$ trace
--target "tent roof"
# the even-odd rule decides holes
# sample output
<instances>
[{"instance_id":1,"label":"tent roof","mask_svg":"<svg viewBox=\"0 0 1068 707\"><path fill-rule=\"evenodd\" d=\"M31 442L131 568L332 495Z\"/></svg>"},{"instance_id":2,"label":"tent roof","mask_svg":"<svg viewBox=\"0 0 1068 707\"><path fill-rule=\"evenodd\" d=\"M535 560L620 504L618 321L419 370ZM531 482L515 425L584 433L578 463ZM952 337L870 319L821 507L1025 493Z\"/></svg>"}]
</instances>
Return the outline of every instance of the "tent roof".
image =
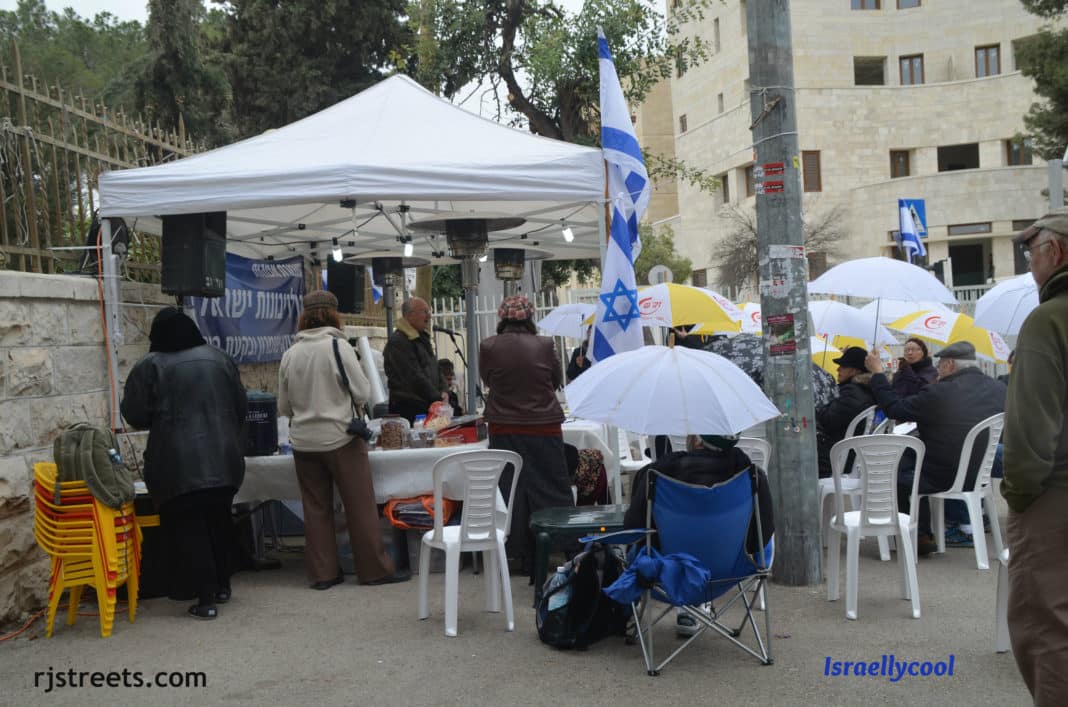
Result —
<instances>
[{"instance_id":1,"label":"tent roof","mask_svg":"<svg viewBox=\"0 0 1068 707\"><path fill-rule=\"evenodd\" d=\"M601 151L538 136L484 119L431 94L406 76L397 75L302 120L231 145L166 164L104 173L99 177L100 214L137 220L136 228L159 232L158 215L226 211L230 250L253 256L302 252L314 241L321 256L328 252L331 238L339 237L347 255L400 248L396 239L408 223L451 215L521 216L525 225L490 235L491 247L536 247L560 258L598 257L598 209L604 198L604 172ZM413 231L416 254L425 257L447 250L444 237ZM564 218L576 234L574 242L567 244L560 234ZM356 200L356 209L341 206L341 200Z\"/></svg>"}]
</instances>

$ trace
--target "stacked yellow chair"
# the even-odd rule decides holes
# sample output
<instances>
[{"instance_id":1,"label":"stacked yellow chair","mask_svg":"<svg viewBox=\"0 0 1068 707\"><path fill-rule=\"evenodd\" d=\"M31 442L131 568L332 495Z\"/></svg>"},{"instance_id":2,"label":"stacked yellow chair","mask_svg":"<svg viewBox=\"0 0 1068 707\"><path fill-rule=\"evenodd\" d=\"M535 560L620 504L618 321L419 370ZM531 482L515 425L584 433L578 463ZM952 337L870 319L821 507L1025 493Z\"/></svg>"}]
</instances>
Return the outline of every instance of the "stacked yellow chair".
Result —
<instances>
[{"instance_id":1,"label":"stacked yellow chair","mask_svg":"<svg viewBox=\"0 0 1068 707\"><path fill-rule=\"evenodd\" d=\"M136 522L133 503L129 503L116 510L107 507L93 497L83 481L56 483L57 469L54 463L37 463L34 467L35 509L34 531L37 542L52 559L46 632L46 637L51 637L56 610L64 590L70 589L67 625L74 624L84 586L93 587L97 597L102 638L110 636L114 620L118 587L126 585L130 623L135 620L139 578L141 532Z\"/></svg>"}]
</instances>

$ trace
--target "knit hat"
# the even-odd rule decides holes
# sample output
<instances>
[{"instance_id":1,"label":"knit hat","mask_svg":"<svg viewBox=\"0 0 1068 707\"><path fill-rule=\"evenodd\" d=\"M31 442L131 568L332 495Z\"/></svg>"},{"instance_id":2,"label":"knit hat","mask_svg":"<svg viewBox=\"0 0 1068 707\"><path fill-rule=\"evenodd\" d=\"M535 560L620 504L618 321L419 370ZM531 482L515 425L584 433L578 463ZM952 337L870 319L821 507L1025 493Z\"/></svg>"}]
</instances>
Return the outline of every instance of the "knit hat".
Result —
<instances>
[{"instance_id":1,"label":"knit hat","mask_svg":"<svg viewBox=\"0 0 1068 707\"><path fill-rule=\"evenodd\" d=\"M722 452L732 449L736 444L739 437L736 435L700 435L703 446L710 449Z\"/></svg>"},{"instance_id":2,"label":"knit hat","mask_svg":"<svg viewBox=\"0 0 1068 707\"><path fill-rule=\"evenodd\" d=\"M498 309L498 315L501 320L514 321L522 321L533 320L535 314L535 310L529 299L522 295L513 295L504 299Z\"/></svg>"},{"instance_id":3,"label":"knit hat","mask_svg":"<svg viewBox=\"0 0 1068 707\"><path fill-rule=\"evenodd\" d=\"M326 290L317 290L307 293L303 300L303 306L305 310L309 310L318 308L336 310L338 306L338 299L334 294Z\"/></svg>"}]
</instances>

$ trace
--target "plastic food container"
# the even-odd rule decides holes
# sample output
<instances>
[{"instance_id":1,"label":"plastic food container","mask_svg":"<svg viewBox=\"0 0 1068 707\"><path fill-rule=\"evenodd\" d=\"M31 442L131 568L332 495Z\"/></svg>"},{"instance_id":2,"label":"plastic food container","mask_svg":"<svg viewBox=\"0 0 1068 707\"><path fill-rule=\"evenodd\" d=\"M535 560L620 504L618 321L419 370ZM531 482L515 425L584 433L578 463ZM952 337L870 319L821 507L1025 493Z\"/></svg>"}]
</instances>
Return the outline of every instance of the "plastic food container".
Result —
<instances>
[{"instance_id":1,"label":"plastic food container","mask_svg":"<svg viewBox=\"0 0 1068 707\"><path fill-rule=\"evenodd\" d=\"M406 419L396 415L389 415L382 419L381 426L381 430L378 439L378 447L385 450L396 450L404 447L409 434L410 426Z\"/></svg>"}]
</instances>

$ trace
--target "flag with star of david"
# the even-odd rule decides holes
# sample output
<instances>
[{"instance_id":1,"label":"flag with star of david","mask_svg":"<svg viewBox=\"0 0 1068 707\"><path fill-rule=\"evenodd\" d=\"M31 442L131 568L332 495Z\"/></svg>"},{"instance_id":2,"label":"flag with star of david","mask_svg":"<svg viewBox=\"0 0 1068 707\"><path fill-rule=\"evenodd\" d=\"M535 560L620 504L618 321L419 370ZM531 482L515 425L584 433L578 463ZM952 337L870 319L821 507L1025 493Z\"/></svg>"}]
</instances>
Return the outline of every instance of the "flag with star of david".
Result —
<instances>
[{"instance_id":1,"label":"flag with star of david","mask_svg":"<svg viewBox=\"0 0 1068 707\"><path fill-rule=\"evenodd\" d=\"M601 131L602 147L607 170L608 237L602 270L602 282L589 357L596 362L622 352L639 348L644 344L633 263L641 249L638 231L638 222L648 206L651 193L651 187L641 151L634 132L628 108L603 31L598 29L598 42L600 77Z\"/></svg>"}]
</instances>

